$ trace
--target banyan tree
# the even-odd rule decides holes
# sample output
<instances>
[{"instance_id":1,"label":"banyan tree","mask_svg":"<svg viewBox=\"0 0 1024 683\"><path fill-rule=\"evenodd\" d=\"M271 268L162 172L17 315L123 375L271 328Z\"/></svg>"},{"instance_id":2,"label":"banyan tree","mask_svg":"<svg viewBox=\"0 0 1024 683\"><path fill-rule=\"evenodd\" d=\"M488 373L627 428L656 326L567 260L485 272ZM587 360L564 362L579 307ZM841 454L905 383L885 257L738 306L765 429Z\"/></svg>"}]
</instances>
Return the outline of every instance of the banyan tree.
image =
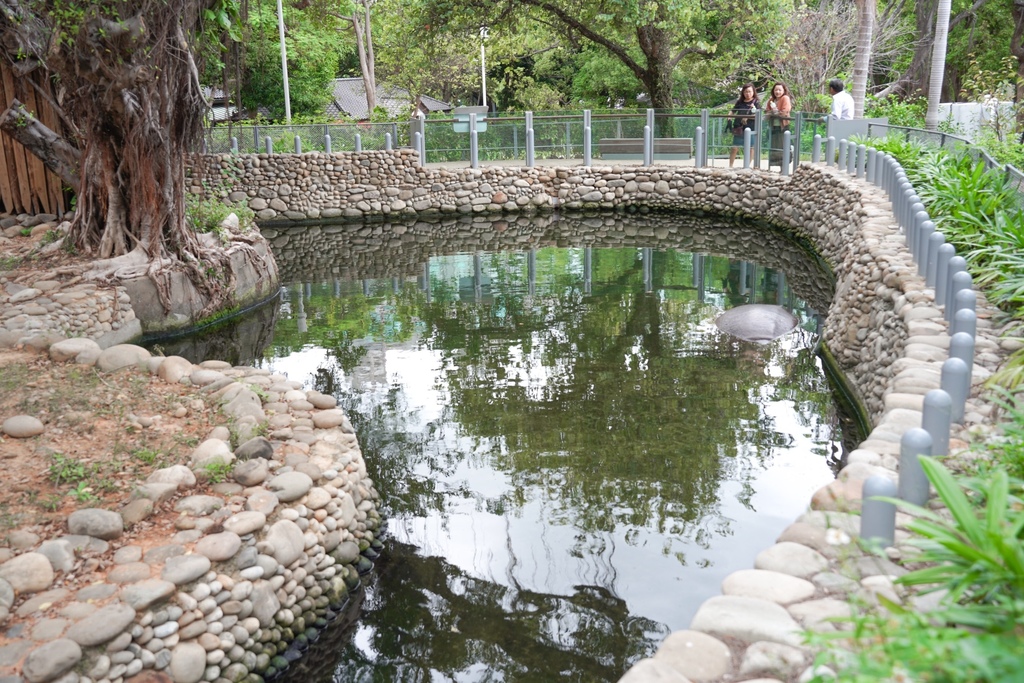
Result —
<instances>
[{"instance_id":1,"label":"banyan tree","mask_svg":"<svg viewBox=\"0 0 1024 683\"><path fill-rule=\"evenodd\" d=\"M235 0L0 0L0 49L14 76L31 80L62 120L64 137L57 136L16 103L4 113L0 126L41 158L75 191L77 202L68 239L79 252L101 259L113 259L111 271L149 272L167 305L166 273L173 269L186 274L210 299L209 313L225 303L231 283L225 280L226 245L200 239L186 217L188 188L186 169L200 136L207 106L201 85L202 45L214 45L231 21Z\"/></svg>"}]
</instances>

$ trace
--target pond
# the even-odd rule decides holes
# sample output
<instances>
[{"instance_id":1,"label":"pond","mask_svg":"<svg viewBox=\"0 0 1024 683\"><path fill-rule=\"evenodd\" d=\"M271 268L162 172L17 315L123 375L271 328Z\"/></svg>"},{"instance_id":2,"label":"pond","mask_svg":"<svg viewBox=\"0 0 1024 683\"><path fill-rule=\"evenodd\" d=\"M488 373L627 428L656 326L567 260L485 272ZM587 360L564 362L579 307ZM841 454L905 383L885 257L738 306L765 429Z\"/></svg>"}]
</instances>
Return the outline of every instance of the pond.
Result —
<instances>
[{"instance_id":1,"label":"pond","mask_svg":"<svg viewBox=\"0 0 1024 683\"><path fill-rule=\"evenodd\" d=\"M285 285L279 302L253 312L232 326L161 345L164 353L260 365L337 397L350 416L385 508L385 547L357 607L288 672L290 681L614 681L672 631L687 627L697 608L733 570L752 568L754 557L805 509L812 493L829 481L854 434L838 410L816 349L820 315L827 311L833 282L802 247L765 227L701 218L655 215L620 217L555 215L510 221L456 220L264 230L275 249ZM717 315L743 303L768 303L793 311L798 329L768 344L746 343L716 329Z\"/></svg>"}]
</instances>

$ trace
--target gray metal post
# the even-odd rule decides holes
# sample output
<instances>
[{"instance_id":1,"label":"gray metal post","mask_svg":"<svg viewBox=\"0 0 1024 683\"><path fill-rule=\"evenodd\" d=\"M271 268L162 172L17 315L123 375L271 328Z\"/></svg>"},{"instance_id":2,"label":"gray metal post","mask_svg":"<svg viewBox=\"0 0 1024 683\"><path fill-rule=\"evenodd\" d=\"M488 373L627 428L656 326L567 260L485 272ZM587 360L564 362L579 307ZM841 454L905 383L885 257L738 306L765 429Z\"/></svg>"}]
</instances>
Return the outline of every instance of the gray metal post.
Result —
<instances>
[{"instance_id":1,"label":"gray metal post","mask_svg":"<svg viewBox=\"0 0 1024 683\"><path fill-rule=\"evenodd\" d=\"M795 117L791 127L792 161L792 171L795 172L799 166L801 157L801 146L802 136L803 116L798 113Z\"/></svg>"},{"instance_id":2,"label":"gray metal post","mask_svg":"<svg viewBox=\"0 0 1024 683\"><path fill-rule=\"evenodd\" d=\"M654 109L648 108L646 111L646 123L644 131L644 165L649 166L653 164L653 152L655 132L654 113Z\"/></svg>"},{"instance_id":3,"label":"gray metal post","mask_svg":"<svg viewBox=\"0 0 1024 683\"><path fill-rule=\"evenodd\" d=\"M976 313L977 305L977 294L973 289L966 287L961 287L953 296L953 311L954 321L956 314L963 310L969 310ZM960 274L956 275L959 279Z\"/></svg>"},{"instance_id":4,"label":"gray metal post","mask_svg":"<svg viewBox=\"0 0 1024 683\"><path fill-rule=\"evenodd\" d=\"M301 141L300 136L296 135L294 137L294 149L296 154L302 154L302 145Z\"/></svg>"},{"instance_id":5,"label":"gray metal post","mask_svg":"<svg viewBox=\"0 0 1024 683\"><path fill-rule=\"evenodd\" d=\"M968 307L972 310L976 310L976 297L972 296L968 297L967 292L973 295L972 285L973 283L972 277L965 271L955 272L952 278L948 295L946 314L946 318L947 322L952 323L955 314L959 309L958 304L962 304L962 307Z\"/></svg>"},{"instance_id":6,"label":"gray metal post","mask_svg":"<svg viewBox=\"0 0 1024 683\"><path fill-rule=\"evenodd\" d=\"M324 138L325 146L325 153L330 154L332 153L332 139L329 134L325 134ZM388 146L387 149L391 149Z\"/></svg>"},{"instance_id":7,"label":"gray metal post","mask_svg":"<svg viewBox=\"0 0 1024 683\"><path fill-rule=\"evenodd\" d=\"M821 159L821 147L822 139L820 134L815 134L813 139L812 150L812 157L811 161L815 164L819 163Z\"/></svg>"},{"instance_id":8,"label":"gray metal post","mask_svg":"<svg viewBox=\"0 0 1024 683\"><path fill-rule=\"evenodd\" d=\"M977 316L974 310L968 309L963 309L954 313L954 318L949 328L949 332L954 336L960 333L964 333L970 335L973 340L977 335Z\"/></svg>"},{"instance_id":9,"label":"gray metal post","mask_svg":"<svg viewBox=\"0 0 1024 683\"><path fill-rule=\"evenodd\" d=\"M588 167L592 166L592 162L591 153L592 149L591 128L591 110L583 110L583 138L584 160L584 166Z\"/></svg>"},{"instance_id":10,"label":"gray metal post","mask_svg":"<svg viewBox=\"0 0 1024 683\"><path fill-rule=\"evenodd\" d=\"M923 204L919 201L914 201L911 204L907 214L907 223L905 224L907 245L915 259L919 258L918 252L916 251L918 242L919 229L922 223L928 219L928 214L924 210Z\"/></svg>"},{"instance_id":11,"label":"gray metal post","mask_svg":"<svg viewBox=\"0 0 1024 683\"><path fill-rule=\"evenodd\" d=\"M903 433L901 441L899 468L898 491L897 495L900 499L922 507L929 499L930 487L929 482L920 463L920 456L930 456L932 448L932 438L928 432L920 428L912 428Z\"/></svg>"},{"instance_id":12,"label":"gray metal post","mask_svg":"<svg viewBox=\"0 0 1024 683\"><path fill-rule=\"evenodd\" d=\"M524 112L526 132L526 167L533 167L535 160L534 140L533 121L533 111Z\"/></svg>"},{"instance_id":13,"label":"gray metal post","mask_svg":"<svg viewBox=\"0 0 1024 683\"><path fill-rule=\"evenodd\" d=\"M861 530L861 537L864 542L880 544L884 548L893 544L895 536L895 521L896 509L893 503L877 500L876 497L883 497L894 498L897 493L897 485L886 476L876 475L865 479L862 490Z\"/></svg>"},{"instance_id":14,"label":"gray metal post","mask_svg":"<svg viewBox=\"0 0 1024 683\"><path fill-rule=\"evenodd\" d=\"M931 236L935 231L935 223L927 219L927 212L921 212L926 215L918 229L917 248L916 257L918 261L918 274L923 277L926 277L928 264L928 258L929 254L928 249Z\"/></svg>"},{"instance_id":15,"label":"gray metal post","mask_svg":"<svg viewBox=\"0 0 1024 683\"><path fill-rule=\"evenodd\" d=\"M273 139L269 136L265 136L265 149L267 154L273 154Z\"/></svg>"},{"instance_id":16,"label":"gray metal post","mask_svg":"<svg viewBox=\"0 0 1024 683\"><path fill-rule=\"evenodd\" d=\"M791 136L791 132L787 130L783 132L782 147L782 160L781 169L782 175L787 176L791 174L790 156Z\"/></svg>"},{"instance_id":17,"label":"gray metal post","mask_svg":"<svg viewBox=\"0 0 1024 683\"><path fill-rule=\"evenodd\" d=\"M912 222L914 227L913 234L913 241L910 246L915 260L923 261L925 255L922 250L923 244L922 239L925 222L929 222L929 216L922 203L918 201L915 206L919 204L923 207L919 210L916 210L912 215Z\"/></svg>"},{"instance_id":18,"label":"gray metal post","mask_svg":"<svg viewBox=\"0 0 1024 683\"><path fill-rule=\"evenodd\" d=\"M938 248L937 254L935 284L934 283L935 299L935 305L940 307L945 305L946 284L949 276L949 263L955 256L955 249L953 245L948 243L943 243Z\"/></svg>"},{"instance_id":19,"label":"gray metal post","mask_svg":"<svg viewBox=\"0 0 1024 683\"><path fill-rule=\"evenodd\" d=\"M385 150L390 152L393 148L393 139L391 133L385 133L384 138Z\"/></svg>"},{"instance_id":20,"label":"gray metal post","mask_svg":"<svg viewBox=\"0 0 1024 683\"><path fill-rule=\"evenodd\" d=\"M233 136L231 138L231 154L238 154L239 152L238 141L237 137Z\"/></svg>"},{"instance_id":21,"label":"gray metal post","mask_svg":"<svg viewBox=\"0 0 1024 683\"><path fill-rule=\"evenodd\" d=\"M939 247L946 242L943 233L936 231L929 236L928 243L927 268L925 276L927 287L934 287L935 283Z\"/></svg>"},{"instance_id":22,"label":"gray metal post","mask_svg":"<svg viewBox=\"0 0 1024 683\"><path fill-rule=\"evenodd\" d=\"M360 133L356 133L354 139L354 152L362 152L362 142Z\"/></svg>"},{"instance_id":23,"label":"gray metal post","mask_svg":"<svg viewBox=\"0 0 1024 683\"><path fill-rule=\"evenodd\" d=\"M857 167L857 146L850 142L848 142L847 149L847 159L846 170L849 175L855 175Z\"/></svg>"},{"instance_id":24,"label":"gray metal post","mask_svg":"<svg viewBox=\"0 0 1024 683\"><path fill-rule=\"evenodd\" d=\"M847 165L848 150L849 144L848 140L844 139L838 142L838 158L836 164L837 168L841 170L846 169Z\"/></svg>"},{"instance_id":25,"label":"gray metal post","mask_svg":"<svg viewBox=\"0 0 1024 683\"><path fill-rule=\"evenodd\" d=\"M954 291L954 283L957 273L966 272L966 260L961 256L954 256L950 260L947 266L948 270L943 301L945 308L945 318L947 322L951 322L954 311L952 310L954 301L953 296L958 289ZM961 288L963 284L963 277L958 282Z\"/></svg>"},{"instance_id":26,"label":"gray metal post","mask_svg":"<svg viewBox=\"0 0 1024 683\"><path fill-rule=\"evenodd\" d=\"M967 365L960 359L951 357L944 362L941 371L940 388L950 396L951 402L951 421L961 424L963 423L966 400L969 394L971 378L971 374Z\"/></svg>"},{"instance_id":27,"label":"gray metal post","mask_svg":"<svg viewBox=\"0 0 1024 683\"><path fill-rule=\"evenodd\" d=\"M699 168L703 166L702 159L702 153L705 147L704 136L704 130L701 126L697 126L695 130L694 142L695 146L694 153L694 163L695 167Z\"/></svg>"},{"instance_id":28,"label":"gray metal post","mask_svg":"<svg viewBox=\"0 0 1024 683\"><path fill-rule=\"evenodd\" d=\"M471 168L478 168L479 164L478 151L477 120L475 113L470 113L469 116L470 142L470 156Z\"/></svg>"},{"instance_id":29,"label":"gray metal post","mask_svg":"<svg viewBox=\"0 0 1024 683\"><path fill-rule=\"evenodd\" d=\"M422 141L422 137L419 131L413 132L413 145L417 152L419 157L419 165L423 167L423 157L421 147Z\"/></svg>"},{"instance_id":30,"label":"gray metal post","mask_svg":"<svg viewBox=\"0 0 1024 683\"><path fill-rule=\"evenodd\" d=\"M867 149L867 152L865 174L865 178L869 183L877 184L876 180L877 176L877 170L876 165L878 152L874 147Z\"/></svg>"},{"instance_id":31,"label":"gray metal post","mask_svg":"<svg viewBox=\"0 0 1024 683\"><path fill-rule=\"evenodd\" d=\"M950 341L949 358L957 358L964 362L968 367L973 369L975 345L974 336L968 333L956 331L952 336Z\"/></svg>"},{"instance_id":32,"label":"gray metal post","mask_svg":"<svg viewBox=\"0 0 1024 683\"><path fill-rule=\"evenodd\" d=\"M826 139L825 156L825 162L826 166L831 166L835 165L836 142L834 137L830 136Z\"/></svg>"},{"instance_id":33,"label":"gray metal post","mask_svg":"<svg viewBox=\"0 0 1024 683\"><path fill-rule=\"evenodd\" d=\"M932 453L936 456L948 456L950 430L951 410L952 401L950 395L942 389L935 389L930 391L925 395L922 413L922 427L932 436Z\"/></svg>"},{"instance_id":34,"label":"gray metal post","mask_svg":"<svg viewBox=\"0 0 1024 683\"><path fill-rule=\"evenodd\" d=\"M751 164L751 156L752 132L750 128L745 128L743 132L743 169L749 169Z\"/></svg>"}]
</instances>

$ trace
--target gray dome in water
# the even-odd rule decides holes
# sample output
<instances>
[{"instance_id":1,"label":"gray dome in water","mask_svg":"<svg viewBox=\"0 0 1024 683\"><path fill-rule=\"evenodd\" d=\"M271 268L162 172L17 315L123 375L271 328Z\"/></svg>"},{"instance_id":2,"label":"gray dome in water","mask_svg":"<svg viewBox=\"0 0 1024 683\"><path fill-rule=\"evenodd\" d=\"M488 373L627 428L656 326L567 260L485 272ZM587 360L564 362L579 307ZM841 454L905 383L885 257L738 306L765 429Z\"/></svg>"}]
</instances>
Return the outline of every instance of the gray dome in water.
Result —
<instances>
[{"instance_id":1,"label":"gray dome in water","mask_svg":"<svg viewBox=\"0 0 1024 683\"><path fill-rule=\"evenodd\" d=\"M791 331L797 326L798 320L791 312L777 305L749 304L730 309L725 312L716 319L715 324L722 331L744 340L761 343L767 343Z\"/></svg>"}]
</instances>

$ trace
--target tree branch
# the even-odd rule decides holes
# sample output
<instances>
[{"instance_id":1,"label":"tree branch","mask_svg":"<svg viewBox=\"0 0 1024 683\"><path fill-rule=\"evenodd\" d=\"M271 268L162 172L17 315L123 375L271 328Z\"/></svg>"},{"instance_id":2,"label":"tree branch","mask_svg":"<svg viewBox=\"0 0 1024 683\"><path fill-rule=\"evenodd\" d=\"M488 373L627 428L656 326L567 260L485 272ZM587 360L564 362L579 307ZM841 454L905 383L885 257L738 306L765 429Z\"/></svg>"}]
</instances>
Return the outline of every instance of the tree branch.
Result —
<instances>
[{"instance_id":1,"label":"tree branch","mask_svg":"<svg viewBox=\"0 0 1024 683\"><path fill-rule=\"evenodd\" d=\"M13 99L10 107L0 115L0 129L20 143L30 152L37 157L52 171L77 193L80 187L78 171L81 154L79 150L46 126L26 110L20 101Z\"/></svg>"}]
</instances>

